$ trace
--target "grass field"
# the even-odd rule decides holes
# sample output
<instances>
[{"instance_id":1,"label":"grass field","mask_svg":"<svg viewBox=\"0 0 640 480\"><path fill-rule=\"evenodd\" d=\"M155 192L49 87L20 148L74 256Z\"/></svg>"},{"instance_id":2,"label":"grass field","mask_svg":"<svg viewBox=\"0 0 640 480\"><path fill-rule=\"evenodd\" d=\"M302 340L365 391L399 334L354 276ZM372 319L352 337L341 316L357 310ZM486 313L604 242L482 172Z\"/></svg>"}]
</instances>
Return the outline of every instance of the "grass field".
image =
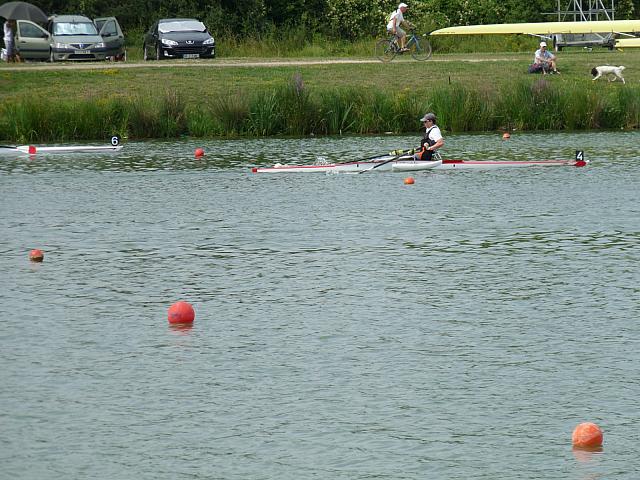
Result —
<instances>
[{"instance_id":1,"label":"grass field","mask_svg":"<svg viewBox=\"0 0 640 480\"><path fill-rule=\"evenodd\" d=\"M487 53L436 55L426 62L418 62L400 57L388 64L379 63L363 64L328 64L324 65L263 67L219 66L221 64L232 65L243 61L256 62L254 58L176 61L145 64L138 68L127 68L122 64L113 63L106 68L91 70L77 70L73 64L66 64L63 69L35 69L48 64L30 63L24 71L9 71L0 66L0 100L16 99L24 95L64 100L73 99L162 94L167 91L181 92L187 103L195 103L212 96L249 92L261 88L269 88L288 80L295 73L301 74L306 86L320 89L342 87L376 88L384 91L401 90L422 91L453 82L482 90L491 90L519 79L534 80L537 76L527 74L526 69L534 55L527 53ZM628 68L625 73L629 85L640 82L640 51L611 52L604 49L591 52L575 51L561 53L559 63L562 75L549 79L560 85L578 82L589 84L591 67L605 64L624 65Z\"/></svg>"},{"instance_id":2,"label":"grass field","mask_svg":"<svg viewBox=\"0 0 640 480\"><path fill-rule=\"evenodd\" d=\"M206 135L264 135L322 133L373 133L386 130L399 131L415 128L410 117L426 109L438 109L445 128L452 130L488 130L513 126L528 129L584 128L638 128L640 92L640 51L570 50L559 53L560 75L543 77L526 73L534 53L435 54L430 61L419 62L399 57L390 64L370 63L270 66L257 66L255 58L223 58L211 60L156 62L134 66L127 64L101 64L95 69L78 69L73 63L61 66L33 63L16 70L0 66L0 126L4 140L57 140L85 137L91 133L75 123L96 125L100 123L81 116L105 116L105 108L119 123L118 128L141 136ZM602 64L625 65L626 84L591 81L590 68ZM46 124L57 120L49 114L47 122L37 118L58 109L71 125L68 129ZM153 120L144 116L179 116L168 122L175 127L158 130L158 125L168 123L160 118ZM303 125L294 129L289 123L301 115L300 109L305 110ZM298 112L292 117L275 104L284 102ZM355 114L377 117L362 122ZM198 128L190 121L199 114ZM146 128L131 124L145 120ZM269 127L270 108L275 125ZM252 66L239 66L243 61L252 62ZM292 94L290 87L293 81L297 86ZM256 117L260 117L260 127L255 126ZM541 118L533 122L537 110ZM220 117L236 117L230 122Z\"/></svg>"}]
</instances>

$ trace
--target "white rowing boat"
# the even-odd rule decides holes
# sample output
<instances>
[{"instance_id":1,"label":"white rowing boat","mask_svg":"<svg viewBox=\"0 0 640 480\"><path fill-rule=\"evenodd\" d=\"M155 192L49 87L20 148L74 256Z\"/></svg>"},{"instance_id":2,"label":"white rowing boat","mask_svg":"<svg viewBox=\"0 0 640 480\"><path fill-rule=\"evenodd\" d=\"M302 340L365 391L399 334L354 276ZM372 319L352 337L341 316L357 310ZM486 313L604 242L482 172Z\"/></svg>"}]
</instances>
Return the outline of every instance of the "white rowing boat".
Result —
<instances>
[{"instance_id":1,"label":"white rowing boat","mask_svg":"<svg viewBox=\"0 0 640 480\"><path fill-rule=\"evenodd\" d=\"M457 160L415 161L410 156L398 157L388 155L364 161L315 165L290 165L276 164L271 167L252 167L252 173L305 173L314 172L337 173L362 173L366 171L381 171L404 172L427 170L470 170L553 166L563 166L582 167L588 163L581 156L573 160L542 160L520 161L485 160Z\"/></svg>"},{"instance_id":2,"label":"white rowing boat","mask_svg":"<svg viewBox=\"0 0 640 480\"><path fill-rule=\"evenodd\" d=\"M40 154L79 153L107 153L120 151L123 147L122 145L88 146L42 146L22 145L13 147L9 146L4 146L0 147L0 154L27 154L31 155Z\"/></svg>"},{"instance_id":3,"label":"white rowing boat","mask_svg":"<svg viewBox=\"0 0 640 480\"><path fill-rule=\"evenodd\" d=\"M0 154L27 154L31 155L40 154L78 153L108 153L119 152L123 147L120 143L120 136L114 135L111 140L109 145L77 145L55 146L38 146L30 145L8 146L4 145L0 146Z\"/></svg>"},{"instance_id":4,"label":"white rowing boat","mask_svg":"<svg viewBox=\"0 0 640 480\"><path fill-rule=\"evenodd\" d=\"M476 161L472 160L453 160L443 160L440 166L436 167L437 170L468 170L472 169L477 170L486 169L509 168L536 167L559 166L581 167L586 166L588 162L584 160L541 160L519 161L502 161L480 160Z\"/></svg>"},{"instance_id":5,"label":"white rowing boat","mask_svg":"<svg viewBox=\"0 0 640 480\"><path fill-rule=\"evenodd\" d=\"M370 160L329 164L297 165L290 165L276 164L272 167L256 167L252 168L252 173L308 173L312 172L327 173L362 173L366 171L392 171L399 172L418 171L432 169L441 164L442 160L432 161L415 161L412 156L396 157L389 155Z\"/></svg>"}]
</instances>

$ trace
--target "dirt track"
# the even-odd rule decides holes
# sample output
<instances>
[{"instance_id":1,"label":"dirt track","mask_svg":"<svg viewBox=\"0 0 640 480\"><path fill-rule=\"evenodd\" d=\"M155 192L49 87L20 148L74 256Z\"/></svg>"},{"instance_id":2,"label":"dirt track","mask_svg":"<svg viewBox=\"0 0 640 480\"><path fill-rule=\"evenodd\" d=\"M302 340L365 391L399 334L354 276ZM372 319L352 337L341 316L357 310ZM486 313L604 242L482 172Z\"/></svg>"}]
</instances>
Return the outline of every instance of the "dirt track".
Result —
<instances>
[{"instance_id":1,"label":"dirt track","mask_svg":"<svg viewBox=\"0 0 640 480\"><path fill-rule=\"evenodd\" d=\"M253 60L240 59L210 60L176 60L141 62L91 62L87 63L75 62L54 63L30 62L23 64L1 65L0 71L69 70L80 70L126 68L152 68L173 66L207 68L242 67L271 67L340 64L380 64L381 62L375 58L367 59L346 59L309 59L299 60L293 59L289 60L277 59ZM446 56L431 58L427 62L468 62L472 63L485 62L494 62L522 60L515 56L511 57L507 56L484 58L478 58L477 54L467 56ZM396 59L393 63L415 62L411 59Z\"/></svg>"}]
</instances>

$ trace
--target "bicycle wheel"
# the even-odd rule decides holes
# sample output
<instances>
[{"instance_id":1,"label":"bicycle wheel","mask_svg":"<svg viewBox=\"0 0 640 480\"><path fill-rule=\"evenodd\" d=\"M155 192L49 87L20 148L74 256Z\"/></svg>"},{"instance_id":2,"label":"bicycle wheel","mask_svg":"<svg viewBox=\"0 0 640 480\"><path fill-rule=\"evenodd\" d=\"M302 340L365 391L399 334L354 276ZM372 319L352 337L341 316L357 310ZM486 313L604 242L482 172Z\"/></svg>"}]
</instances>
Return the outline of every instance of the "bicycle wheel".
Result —
<instances>
[{"instance_id":1,"label":"bicycle wheel","mask_svg":"<svg viewBox=\"0 0 640 480\"><path fill-rule=\"evenodd\" d=\"M411 45L410 46L411 55L415 60L422 61L428 60L432 54L432 48L429 42L426 38L422 37L415 36Z\"/></svg>"},{"instance_id":2,"label":"bicycle wheel","mask_svg":"<svg viewBox=\"0 0 640 480\"><path fill-rule=\"evenodd\" d=\"M387 39L382 39L377 41L375 48L375 54L378 59L386 63L391 61L395 56L397 52L393 40Z\"/></svg>"}]
</instances>

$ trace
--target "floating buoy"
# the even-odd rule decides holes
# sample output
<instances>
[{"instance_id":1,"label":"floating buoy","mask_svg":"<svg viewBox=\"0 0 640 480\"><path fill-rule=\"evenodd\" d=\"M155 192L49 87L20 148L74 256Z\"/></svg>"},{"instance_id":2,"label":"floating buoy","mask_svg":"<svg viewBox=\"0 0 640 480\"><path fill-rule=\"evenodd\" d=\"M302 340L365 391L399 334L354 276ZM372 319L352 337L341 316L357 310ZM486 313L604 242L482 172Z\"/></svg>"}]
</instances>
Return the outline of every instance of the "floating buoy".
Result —
<instances>
[{"instance_id":1,"label":"floating buoy","mask_svg":"<svg viewBox=\"0 0 640 480\"><path fill-rule=\"evenodd\" d=\"M590 422L585 422L576 426L572 435L572 443L574 447L585 449L594 449L602 446L603 438L603 433L599 426Z\"/></svg>"},{"instance_id":2,"label":"floating buoy","mask_svg":"<svg viewBox=\"0 0 640 480\"><path fill-rule=\"evenodd\" d=\"M414 184L415 182L414 178L412 177L408 177L404 179L404 184L407 185Z\"/></svg>"},{"instance_id":3,"label":"floating buoy","mask_svg":"<svg viewBox=\"0 0 640 480\"><path fill-rule=\"evenodd\" d=\"M28 148L28 153L31 154L35 154L37 153L36 149L37 150L35 146L30 145Z\"/></svg>"},{"instance_id":4,"label":"floating buoy","mask_svg":"<svg viewBox=\"0 0 640 480\"><path fill-rule=\"evenodd\" d=\"M204 149L202 148L196 148L194 154L196 158L197 158L201 157L205 155Z\"/></svg>"},{"instance_id":5,"label":"floating buoy","mask_svg":"<svg viewBox=\"0 0 640 480\"><path fill-rule=\"evenodd\" d=\"M510 138L510 133L506 132L502 135L503 140L511 139Z\"/></svg>"},{"instance_id":6,"label":"floating buoy","mask_svg":"<svg viewBox=\"0 0 640 480\"><path fill-rule=\"evenodd\" d=\"M34 249L30 251L29 255L29 259L34 262L42 262L44 257L44 253L39 249Z\"/></svg>"},{"instance_id":7,"label":"floating buoy","mask_svg":"<svg viewBox=\"0 0 640 480\"><path fill-rule=\"evenodd\" d=\"M195 312L192 306L188 302L180 301L173 304L168 310L168 322L173 325L179 325L190 324L194 322L195 316Z\"/></svg>"}]
</instances>

